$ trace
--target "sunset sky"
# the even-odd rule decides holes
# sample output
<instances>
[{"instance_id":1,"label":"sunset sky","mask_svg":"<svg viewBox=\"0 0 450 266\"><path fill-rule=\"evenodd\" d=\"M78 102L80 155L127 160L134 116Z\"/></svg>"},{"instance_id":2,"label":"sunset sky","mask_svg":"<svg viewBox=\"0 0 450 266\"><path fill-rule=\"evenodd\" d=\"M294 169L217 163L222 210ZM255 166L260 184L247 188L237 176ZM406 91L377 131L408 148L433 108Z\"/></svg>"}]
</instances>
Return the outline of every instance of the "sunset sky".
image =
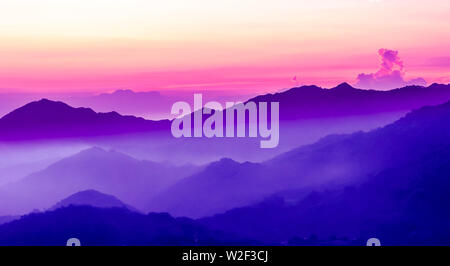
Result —
<instances>
[{"instance_id":1,"label":"sunset sky","mask_svg":"<svg viewBox=\"0 0 450 266\"><path fill-rule=\"evenodd\" d=\"M421 77L429 83L435 82L450 83L450 0L318 0L164 0L0 0L0 92L37 92L108 91L118 88L127 88L139 91L149 90L210 89L237 91L274 91L300 84L315 84L327 87L346 81L355 85L359 73L376 73L380 67L380 47L395 50L403 63L402 74L405 80ZM292 80L296 75L297 83Z\"/></svg>"}]
</instances>

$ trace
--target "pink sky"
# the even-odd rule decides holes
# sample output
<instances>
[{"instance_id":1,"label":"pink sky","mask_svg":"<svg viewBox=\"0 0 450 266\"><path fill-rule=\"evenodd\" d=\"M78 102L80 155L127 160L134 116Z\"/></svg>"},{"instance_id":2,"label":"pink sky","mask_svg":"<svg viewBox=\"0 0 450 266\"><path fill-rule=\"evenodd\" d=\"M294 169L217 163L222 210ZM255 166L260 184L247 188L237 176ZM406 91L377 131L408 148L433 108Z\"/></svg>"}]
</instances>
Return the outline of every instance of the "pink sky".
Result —
<instances>
[{"instance_id":1,"label":"pink sky","mask_svg":"<svg viewBox=\"0 0 450 266\"><path fill-rule=\"evenodd\" d=\"M405 80L421 77L428 82L450 83L450 42L449 27L450 2L446 0L421 1L417 0L324 0L320 1L298 0L189 0L150 1L146 0L92 0L88 1L70 0L17 0L0 3L0 92L31 91L35 92L108 91L118 88L127 88L135 90L214 89L237 91L275 91L296 85L291 79L296 76L300 84L315 84L330 87L344 81L356 84L358 73L376 73L380 67L379 48L396 50L403 63L402 74Z\"/></svg>"}]
</instances>

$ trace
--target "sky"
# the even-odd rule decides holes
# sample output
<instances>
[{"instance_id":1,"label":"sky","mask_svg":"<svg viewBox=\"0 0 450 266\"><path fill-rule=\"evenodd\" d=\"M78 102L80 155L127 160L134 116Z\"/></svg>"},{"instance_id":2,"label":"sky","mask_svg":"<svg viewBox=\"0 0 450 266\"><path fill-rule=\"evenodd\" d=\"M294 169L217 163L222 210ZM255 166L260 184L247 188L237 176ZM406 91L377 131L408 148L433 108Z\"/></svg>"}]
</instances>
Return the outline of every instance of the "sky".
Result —
<instances>
[{"instance_id":1,"label":"sky","mask_svg":"<svg viewBox=\"0 0 450 266\"><path fill-rule=\"evenodd\" d=\"M384 89L395 84L408 84L413 81L450 83L450 19L450 0L318 0L164 0L0 0L0 92L105 92L123 88L139 91L205 89L245 93L275 91L303 84L313 84L329 87L345 82ZM394 62L387 71L383 65L387 61Z\"/></svg>"}]
</instances>

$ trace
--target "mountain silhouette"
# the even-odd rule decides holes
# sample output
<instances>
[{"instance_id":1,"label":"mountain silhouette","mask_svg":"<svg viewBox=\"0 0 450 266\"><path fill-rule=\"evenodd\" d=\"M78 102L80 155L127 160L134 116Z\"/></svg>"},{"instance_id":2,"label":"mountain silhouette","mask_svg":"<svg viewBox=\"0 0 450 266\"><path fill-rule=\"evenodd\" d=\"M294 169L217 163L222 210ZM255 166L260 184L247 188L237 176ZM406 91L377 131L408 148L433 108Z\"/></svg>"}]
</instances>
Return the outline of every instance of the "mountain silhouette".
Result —
<instances>
[{"instance_id":1,"label":"mountain silhouette","mask_svg":"<svg viewBox=\"0 0 450 266\"><path fill-rule=\"evenodd\" d=\"M117 198L111 195L104 194L95 190L85 190L76 193L60 201L52 207L51 206L50 210L54 210L60 208L67 207L72 205L77 206L82 205L86 205L99 208L125 208L137 212L136 209L124 203Z\"/></svg>"},{"instance_id":2,"label":"mountain silhouette","mask_svg":"<svg viewBox=\"0 0 450 266\"><path fill-rule=\"evenodd\" d=\"M76 138L94 136L99 136L118 135L127 133L146 132L165 129L169 128L169 121L152 121L132 116L123 116L115 112L103 113L97 113L88 108L74 108L62 102L57 102L44 99L38 101L32 102L11 112L0 119L0 140L4 141L13 140L49 139L62 138Z\"/></svg>"},{"instance_id":3,"label":"mountain silhouette","mask_svg":"<svg viewBox=\"0 0 450 266\"><path fill-rule=\"evenodd\" d=\"M78 238L83 246L164 246L227 245L245 245L258 244L254 241L248 241L219 232L209 231L194 221L186 218L174 218L166 213L151 213L146 215L133 212L123 208L96 208L89 206L71 206L41 213L34 213L24 216L20 219L0 226L0 246L65 246L68 239L73 238Z\"/></svg>"},{"instance_id":4,"label":"mountain silhouette","mask_svg":"<svg viewBox=\"0 0 450 266\"><path fill-rule=\"evenodd\" d=\"M114 151L108 151L95 147L83 151L70 157L61 160L40 171L30 175L16 182L0 187L0 213L5 214L23 214L35 209L46 209L52 206L62 199L80 191L94 189L115 196L139 209L146 210L142 208L153 196L184 177L196 172L198 168L194 166L173 166L169 164L138 160L124 154Z\"/></svg>"},{"instance_id":5,"label":"mountain silhouette","mask_svg":"<svg viewBox=\"0 0 450 266\"><path fill-rule=\"evenodd\" d=\"M326 89L315 86L305 86L293 88L279 93L262 95L250 99L247 101L262 102L280 102L280 121L287 121L347 117L388 113L404 113L423 106L442 104L450 99L450 85L434 84L427 87L415 86L409 86L388 91L363 90L354 88L345 82L334 88ZM122 116L116 112L102 113L97 113L88 108L74 108L62 102L57 102L43 99L38 101L30 103L11 112L0 119L0 141L66 138L79 138L97 136L110 136L133 133L163 132L170 134L170 120L153 121L131 116ZM132 94L134 99L139 98L157 97L158 93L150 93L144 97L139 97L140 94L127 90L117 91L118 95L126 94L128 98ZM120 98L113 94L105 98L113 97L115 102ZM139 104L144 104L139 100Z\"/></svg>"},{"instance_id":6,"label":"mountain silhouette","mask_svg":"<svg viewBox=\"0 0 450 266\"><path fill-rule=\"evenodd\" d=\"M262 95L253 98L248 101L261 102L280 102L280 119L284 121L304 119L325 118L332 118L349 116L410 111L428 105L435 105L444 103L450 100L450 85L439 84L435 83L427 87L417 86L409 86L388 91L366 90L354 88L347 83L343 83L333 88L326 89L316 86L305 86L293 88L279 93Z\"/></svg>"},{"instance_id":7,"label":"mountain silhouette","mask_svg":"<svg viewBox=\"0 0 450 266\"><path fill-rule=\"evenodd\" d=\"M331 88L331 90L337 91L335 90L339 91L346 92L344 91L350 92L354 90L356 90L356 89L346 82L344 82L335 87Z\"/></svg>"}]
</instances>

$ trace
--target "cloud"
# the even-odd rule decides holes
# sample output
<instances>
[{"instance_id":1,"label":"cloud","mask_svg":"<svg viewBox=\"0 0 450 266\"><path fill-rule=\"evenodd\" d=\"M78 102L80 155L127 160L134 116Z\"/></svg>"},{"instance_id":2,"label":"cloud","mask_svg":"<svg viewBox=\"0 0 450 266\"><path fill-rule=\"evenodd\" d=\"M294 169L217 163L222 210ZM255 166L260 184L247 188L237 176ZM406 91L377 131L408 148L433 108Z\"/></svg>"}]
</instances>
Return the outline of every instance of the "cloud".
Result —
<instances>
[{"instance_id":1,"label":"cloud","mask_svg":"<svg viewBox=\"0 0 450 266\"><path fill-rule=\"evenodd\" d=\"M362 73L357 76L357 82L355 85L355 87L367 89L391 89L398 88L410 85L417 85L426 86L426 81L422 78L418 78L407 80L406 81L405 76L404 65L398 54L398 51L386 49L379 49L378 53L380 57L381 61L380 67L377 72L368 74Z\"/></svg>"}]
</instances>

